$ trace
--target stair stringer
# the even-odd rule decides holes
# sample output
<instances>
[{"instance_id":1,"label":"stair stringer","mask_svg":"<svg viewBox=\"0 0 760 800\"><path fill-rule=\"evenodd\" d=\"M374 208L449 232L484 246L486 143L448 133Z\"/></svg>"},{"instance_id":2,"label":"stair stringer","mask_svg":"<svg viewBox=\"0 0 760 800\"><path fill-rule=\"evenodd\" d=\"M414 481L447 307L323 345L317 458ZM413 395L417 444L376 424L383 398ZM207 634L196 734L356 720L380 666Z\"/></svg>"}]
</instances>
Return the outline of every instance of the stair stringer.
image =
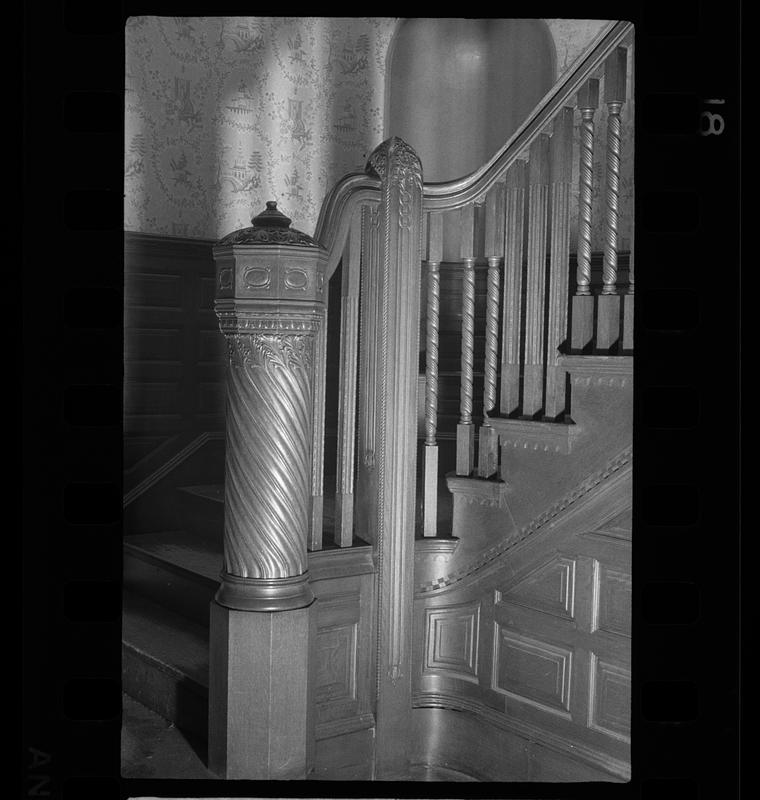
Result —
<instances>
[{"instance_id":1,"label":"stair stringer","mask_svg":"<svg viewBox=\"0 0 760 800\"><path fill-rule=\"evenodd\" d=\"M415 600L413 702L417 762L456 768L482 780L584 780L623 781L631 776L625 702L630 685L630 626L598 631L600 597L605 598L607 576L619 576L617 585L630 592L630 535L624 521L631 506L632 451L630 447L609 461L605 468L578 484L563 500L490 551L437 586L418 585ZM549 603L515 595L543 575L558 592L554 609ZM550 680L541 676L556 670L556 696L546 690ZM631 613L628 593L621 614ZM527 687L522 687L509 670L520 674ZM612 696L619 719L608 709Z\"/></svg>"}]
</instances>

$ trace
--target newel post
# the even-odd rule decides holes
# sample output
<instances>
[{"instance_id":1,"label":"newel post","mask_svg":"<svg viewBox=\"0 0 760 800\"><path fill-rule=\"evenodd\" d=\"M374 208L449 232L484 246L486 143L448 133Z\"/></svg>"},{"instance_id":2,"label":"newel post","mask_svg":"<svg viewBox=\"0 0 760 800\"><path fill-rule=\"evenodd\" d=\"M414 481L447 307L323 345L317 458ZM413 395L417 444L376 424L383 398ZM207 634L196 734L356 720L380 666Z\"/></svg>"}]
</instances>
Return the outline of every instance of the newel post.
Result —
<instances>
[{"instance_id":1,"label":"newel post","mask_svg":"<svg viewBox=\"0 0 760 800\"><path fill-rule=\"evenodd\" d=\"M376 412L374 422L376 497L374 512L374 539L377 555L377 619L375 779L403 778L408 774L412 712L412 629L417 441L417 394L422 228L422 166L413 148L396 136L379 145L369 158L366 171L381 180L380 225L376 267L377 309Z\"/></svg>"},{"instance_id":2,"label":"newel post","mask_svg":"<svg viewBox=\"0 0 760 800\"><path fill-rule=\"evenodd\" d=\"M313 595L309 584L307 546L311 521L313 404L316 340L325 320L324 273L327 254L312 238L289 227L290 221L269 202L265 211L253 219L253 226L227 235L213 250L216 267L216 313L228 346L225 494L224 561L220 587L211 606L209 709L209 769L228 779L296 779L305 777L311 766L312 739L310 646L314 638Z\"/></svg>"}]
</instances>

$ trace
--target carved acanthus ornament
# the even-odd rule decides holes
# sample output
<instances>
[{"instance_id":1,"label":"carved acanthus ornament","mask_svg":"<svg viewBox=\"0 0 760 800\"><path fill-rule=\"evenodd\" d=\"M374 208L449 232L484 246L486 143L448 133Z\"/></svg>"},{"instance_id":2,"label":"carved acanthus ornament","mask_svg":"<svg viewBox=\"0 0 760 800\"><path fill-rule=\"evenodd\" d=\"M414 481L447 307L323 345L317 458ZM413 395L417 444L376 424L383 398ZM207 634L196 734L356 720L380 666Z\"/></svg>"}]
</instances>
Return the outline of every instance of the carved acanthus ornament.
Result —
<instances>
[{"instance_id":1,"label":"carved acanthus ornament","mask_svg":"<svg viewBox=\"0 0 760 800\"><path fill-rule=\"evenodd\" d=\"M326 255L303 234L288 227L290 221L270 201L265 211L253 220L253 227L225 237L214 250L220 276L216 306L219 326L227 341L228 353L224 557L224 570L217 602L232 608L267 611L308 606L313 596L308 586L307 541L310 533L313 481L312 464L316 345L323 325L324 307L319 289ZM309 281L310 297L295 299L293 292L302 293ZM309 255L296 249L308 245Z\"/></svg>"}]
</instances>

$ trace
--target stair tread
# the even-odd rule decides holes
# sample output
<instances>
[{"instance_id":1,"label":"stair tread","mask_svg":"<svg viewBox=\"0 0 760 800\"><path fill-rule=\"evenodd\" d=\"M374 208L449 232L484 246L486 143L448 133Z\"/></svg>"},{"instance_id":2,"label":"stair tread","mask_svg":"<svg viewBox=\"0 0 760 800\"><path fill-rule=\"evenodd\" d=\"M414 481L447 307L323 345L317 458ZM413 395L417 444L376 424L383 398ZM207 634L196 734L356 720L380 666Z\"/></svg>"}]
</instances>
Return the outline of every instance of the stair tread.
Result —
<instances>
[{"instance_id":1,"label":"stair tread","mask_svg":"<svg viewBox=\"0 0 760 800\"><path fill-rule=\"evenodd\" d=\"M134 551L138 554L144 554L214 581L218 582L223 563L223 543L221 537L203 537L184 531L167 531L131 536L125 539L125 549Z\"/></svg>"},{"instance_id":2,"label":"stair tread","mask_svg":"<svg viewBox=\"0 0 760 800\"><path fill-rule=\"evenodd\" d=\"M208 631L193 621L137 594L125 591L124 596L122 639L124 645L160 666L167 671L186 677L204 687L208 686L209 655L208 650Z\"/></svg>"}]
</instances>

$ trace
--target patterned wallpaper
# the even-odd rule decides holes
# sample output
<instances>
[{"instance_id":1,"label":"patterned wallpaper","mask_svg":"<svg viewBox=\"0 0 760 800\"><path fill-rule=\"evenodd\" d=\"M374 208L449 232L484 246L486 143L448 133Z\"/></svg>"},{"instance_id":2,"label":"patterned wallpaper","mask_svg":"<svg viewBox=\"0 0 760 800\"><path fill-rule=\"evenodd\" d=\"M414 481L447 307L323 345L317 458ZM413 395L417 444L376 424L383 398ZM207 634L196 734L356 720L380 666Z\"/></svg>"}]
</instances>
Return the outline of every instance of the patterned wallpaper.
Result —
<instances>
[{"instance_id":1,"label":"patterned wallpaper","mask_svg":"<svg viewBox=\"0 0 760 800\"><path fill-rule=\"evenodd\" d=\"M392 18L354 19L223 17L131 17L126 28L125 229L152 233L215 238L250 224L251 215L263 209L266 200L275 199L292 218L294 226L312 234L322 198L332 184L347 171L363 169L367 154L382 140L383 123L385 56L396 21Z\"/></svg>"},{"instance_id":2,"label":"patterned wallpaper","mask_svg":"<svg viewBox=\"0 0 760 800\"><path fill-rule=\"evenodd\" d=\"M363 169L367 156L383 138L386 56L397 18L157 17L130 17L126 27L125 197L124 220L126 230L213 239L250 224L250 217L264 208L265 200L276 199L298 229L313 234L322 198L333 183L348 171ZM556 42L558 78L586 48L605 21L546 20ZM630 103L624 107L624 154L631 149L632 107ZM620 181L624 211L632 202L632 161L630 173ZM604 181L605 150L601 136L595 158L597 180ZM601 205L595 215L595 247L601 247ZM630 230L621 229L621 248L630 237ZM599 132L604 131L602 112L597 118Z\"/></svg>"}]
</instances>

